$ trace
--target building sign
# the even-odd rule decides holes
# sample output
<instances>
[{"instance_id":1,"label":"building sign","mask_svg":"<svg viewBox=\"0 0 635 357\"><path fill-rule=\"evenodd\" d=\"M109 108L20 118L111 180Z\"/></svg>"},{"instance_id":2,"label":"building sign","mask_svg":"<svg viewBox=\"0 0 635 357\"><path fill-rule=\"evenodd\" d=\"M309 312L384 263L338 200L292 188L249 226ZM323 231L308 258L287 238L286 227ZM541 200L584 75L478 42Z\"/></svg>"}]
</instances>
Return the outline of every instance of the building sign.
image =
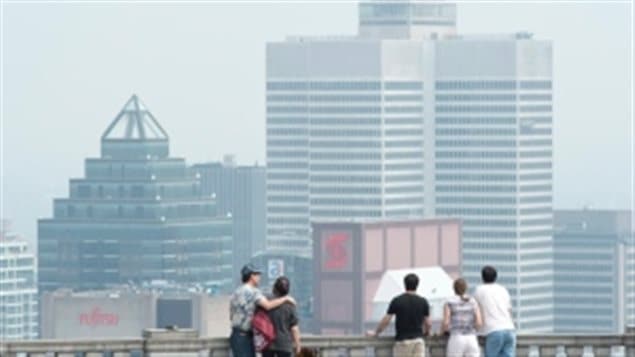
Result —
<instances>
[{"instance_id":1,"label":"building sign","mask_svg":"<svg viewBox=\"0 0 635 357\"><path fill-rule=\"evenodd\" d=\"M119 323L119 315L115 313L102 312L99 307L93 307L90 312L81 313L79 316L80 325L85 326L93 327L102 326L117 326Z\"/></svg>"},{"instance_id":2,"label":"building sign","mask_svg":"<svg viewBox=\"0 0 635 357\"><path fill-rule=\"evenodd\" d=\"M284 275L284 261L281 259L270 259L268 262L268 270L267 268L268 279L273 280L278 278L279 277Z\"/></svg>"},{"instance_id":3,"label":"building sign","mask_svg":"<svg viewBox=\"0 0 635 357\"><path fill-rule=\"evenodd\" d=\"M352 267L351 243L351 234L348 232L328 232L323 235L322 243L323 241L323 269L329 271L350 271Z\"/></svg>"}]
</instances>

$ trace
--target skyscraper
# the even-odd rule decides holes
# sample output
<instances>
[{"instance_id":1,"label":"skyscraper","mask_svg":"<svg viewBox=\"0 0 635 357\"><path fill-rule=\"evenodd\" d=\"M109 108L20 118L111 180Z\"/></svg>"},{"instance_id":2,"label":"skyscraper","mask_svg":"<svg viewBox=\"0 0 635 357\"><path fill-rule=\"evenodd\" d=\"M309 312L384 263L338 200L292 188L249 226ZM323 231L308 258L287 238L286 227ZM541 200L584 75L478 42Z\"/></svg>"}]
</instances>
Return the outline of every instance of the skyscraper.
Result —
<instances>
[{"instance_id":1,"label":"skyscraper","mask_svg":"<svg viewBox=\"0 0 635 357\"><path fill-rule=\"evenodd\" d=\"M197 164L192 166L191 171L200 177L202 195L214 196L218 205L219 213L231 216L233 223L233 278L236 282L240 277L239 272L242 266L250 261L254 253L265 249L265 167L257 165L250 166L236 165L232 156L227 156L223 162L217 162Z\"/></svg>"},{"instance_id":2,"label":"skyscraper","mask_svg":"<svg viewBox=\"0 0 635 357\"><path fill-rule=\"evenodd\" d=\"M451 3L432 3L397 1L385 2L377 1L360 3L359 32L358 36L321 38L292 38L267 45L267 244L306 249L310 220L389 217L450 216L463 218L463 271L472 284L480 280L480 268L485 264L497 265L502 281L512 292L516 320L523 331L550 331L553 323L552 222L552 83L551 42L534 39L529 33L472 36L456 35L456 6Z\"/></svg>"},{"instance_id":3,"label":"skyscraper","mask_svg":"<svg viewBox=\"0 0 635 357\"><path fill-rule=\"evenodd\" d=\"M14 339L34 339L38 337L38 302L37 279L35 256L28 248L27 242L9 230L8 222L3 221L0 230L0 341Z\"/></svg>"},{"instance_id":4,"label":"skyscraper","mask_svg":"<svg viewBox=\"0 0 635 357\"><path fill-rule=\"evenodd\" d=\"M54 200L54 218L38 220L40 287L42 291L60 288L99 289L109 285L158 279L200 284L225 290L231 286L232 242L232 220L217 216L216 204L211 197L202 195L199 182L189 172L184 159L169 157L169 136L135 94L133 95L103 134L101 140L101 157L86 159L85 178L70 179L70 197Z\"/></svg>"},{"instance_id":5,"label":"skyscraper","mask_svg":"<svg viewBox=\"0 0 635 357\"><path fill-rule=\"evenodd\" d=\"M582 210L556 210L554 214L555 221L554 240L554 279L555 285L554 326L556 332L621 333L627 324L626 298L629 294L627 251L632 245L633 233L631 223L631 212L625 211L597 210L586 209Z\"/></svg>"}]
</instances>

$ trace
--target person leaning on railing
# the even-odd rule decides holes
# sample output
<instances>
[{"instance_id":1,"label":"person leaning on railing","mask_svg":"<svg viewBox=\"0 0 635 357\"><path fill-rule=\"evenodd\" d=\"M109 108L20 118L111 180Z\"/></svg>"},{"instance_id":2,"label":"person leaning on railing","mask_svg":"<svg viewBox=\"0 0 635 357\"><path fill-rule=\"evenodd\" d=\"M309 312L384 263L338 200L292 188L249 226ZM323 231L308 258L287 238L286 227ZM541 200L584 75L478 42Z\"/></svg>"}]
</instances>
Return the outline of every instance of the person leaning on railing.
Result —
<instances>
[{"instance_id":1,"label":"person leaning on railing","mask_svg":"<svg viewBox=\"0 0 635 357\"><path fill-rule=\"evenodd\" d=\"M453 288L456 295L449 299L444 306L444 316L442 324L442 330L450 335L446 349L446 357L477 357L481 354L476 333L481 326L482 322L480 311L478 304L474 298L466 295L468 285L464 279L460 278L454 281Z\"/></svg>"}]
</instances>

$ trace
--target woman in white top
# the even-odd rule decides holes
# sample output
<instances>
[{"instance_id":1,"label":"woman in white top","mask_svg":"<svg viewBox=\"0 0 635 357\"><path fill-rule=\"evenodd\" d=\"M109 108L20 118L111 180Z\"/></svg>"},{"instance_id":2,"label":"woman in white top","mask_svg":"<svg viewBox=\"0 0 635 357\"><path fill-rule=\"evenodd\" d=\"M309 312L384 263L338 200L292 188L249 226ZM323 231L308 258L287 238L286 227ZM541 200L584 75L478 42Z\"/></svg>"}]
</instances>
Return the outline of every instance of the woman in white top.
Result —
<instances>
[{"instance_id":1,"label":"woman in white top","mask_svg":"<svg viewBox=\"0 0 635 357\"><path fill-rule=\"evenodd\" d=\"M467 284L464 279L460 278L454 281L453 287L456 295L448 300L444 307L444 317L442 327L444 332L448 332L450 336L446 350L447 357L478 357L480 353L476 332L482 326L482 321L479 306L475 299L466 295L467 288Z\"/></svg>"}]
</instances>

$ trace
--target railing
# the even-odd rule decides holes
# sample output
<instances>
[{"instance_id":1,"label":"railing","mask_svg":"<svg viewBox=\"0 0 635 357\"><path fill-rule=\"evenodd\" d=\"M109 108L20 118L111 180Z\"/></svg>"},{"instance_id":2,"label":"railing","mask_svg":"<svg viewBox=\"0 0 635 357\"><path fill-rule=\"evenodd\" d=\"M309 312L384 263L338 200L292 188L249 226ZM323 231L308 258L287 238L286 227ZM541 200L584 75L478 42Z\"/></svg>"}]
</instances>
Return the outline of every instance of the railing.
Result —
<instances>
[{"instance_id":1,"label":"railing","mask_svg":"<svg viewBox=\"0 0 635 357\"><path fill-rule=\"evenodd\" d=\"M171 356L185 357L190 356L229 357L229 341L225 338L198 338L195 330L173 330L151 329L144 332L143 338L133 339L91 340L79 340L73 341L53 340L20 341L0 343L0 357L15 357L19 356L38 357L50 356L59 357L74 357L78 356L89 357L124 357L141 356L148 357ZM517 357L635 357L635 328L630 328L622 335L518 335ZM319 356L332 357L392 357L393 340L389 338L368 338L355 336L337 337L308 336L303 339L303 346L316 350ZM445 356L446 338L438 336L426 338L429 357Z\"/></svg>"}]
</instances>

